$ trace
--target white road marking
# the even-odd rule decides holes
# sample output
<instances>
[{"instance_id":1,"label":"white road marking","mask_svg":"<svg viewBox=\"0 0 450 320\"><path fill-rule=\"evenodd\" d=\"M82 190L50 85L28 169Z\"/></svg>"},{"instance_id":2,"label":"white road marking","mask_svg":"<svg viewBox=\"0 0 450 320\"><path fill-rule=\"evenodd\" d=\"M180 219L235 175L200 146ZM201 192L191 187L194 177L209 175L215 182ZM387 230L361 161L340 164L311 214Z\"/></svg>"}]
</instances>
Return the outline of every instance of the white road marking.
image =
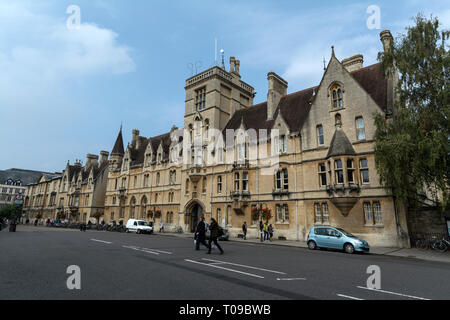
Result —
<instances>
[{"instance_id":1,"label":"white road marking","mask_svg":"<svg viewBox=\"0 0 450 320\"><path fill-rule=\"evenodd\" d=\"M216 260L208 259L204 258L201 260L209 261L213 262L226 264L243 267L246 268L258 270L272 273L281 274L285 274L287 273L277 271L260 268L251 266L244 265L228 262Z\"/></svg>"},{"instance_id":2,"label":"white road marking","mask_svg":"<svg viewBox=\"0 0 450 320\"><path fill-rule=\"evenodd\" d=\"M137 248L139 247L129 246L121 246L128 249L132 249L132 250L144 252L152 254L158 255L161 253L145 250Z\"/></svg>"},{"instance_id":3,"label":"white road marking","mask_svg":"<svg viewBox=\"0 0 450 320\"><path fill-rule=\"evenodd\" d=\"M401 296L415 299L422 300L431 300L426 298L414 296L393 292L377 289L373 289L365 287L359 286L356 287L362 289L363 289L376 292L384 293Z\"/></svg>"},{"instance_id":4,"label":"white road marking","mask_svg":"<svg viewBox=\"0 0 450 320\"><path fill-rule=\"evenodd\" d=\"M159 250L155 249L147 248L143 248L141 249L153 251L157 252L171 255L172 253L173 252L164 251L157 249Z\"/></svg>"},{"instance_id":5,"label":"white road marking","mask_svg":"<svg viewBox=\"0 0 450 320\"><path fill-rule=\"evenodd\" d=\"M108 244L112 244L112 242L109 242L95 239L91 239L91 241L92 241Z\"/></svg>"},{"instance_id":6,"label":"white road marking","mask_svg":"<svg viewBox=\"0 0 450 320\"><path fill-rule=\"evenodd\" d=\"M340 294L337 294L337 296L344 298L346 298L354 300L365 300L363 299L354 297Z\"/></svg>"},{"instance_id":7,"label":"white road marking","mask_svg":"<svg viewBox=\"0 0 450 320\"><path fill-rule=\"evenodd\" d=\"M278 281L293 281L302 280L306 280L306 278L277 278Z\"/></svg>"},{"instance_id":8,"label":"white road marking","mask_svg":"<svg viewBox=\"0 0 450 320\"><path fill-rule=\"evenodd\" d=\"M185 261L196 264L198 264L215 268L226 270L228 271L237 273L253 277L264 279L264 277L262 276L257 275L240 271L223 267L215 265L199 262L187 259L185 259Z\"/></svg>"}]
</instances>

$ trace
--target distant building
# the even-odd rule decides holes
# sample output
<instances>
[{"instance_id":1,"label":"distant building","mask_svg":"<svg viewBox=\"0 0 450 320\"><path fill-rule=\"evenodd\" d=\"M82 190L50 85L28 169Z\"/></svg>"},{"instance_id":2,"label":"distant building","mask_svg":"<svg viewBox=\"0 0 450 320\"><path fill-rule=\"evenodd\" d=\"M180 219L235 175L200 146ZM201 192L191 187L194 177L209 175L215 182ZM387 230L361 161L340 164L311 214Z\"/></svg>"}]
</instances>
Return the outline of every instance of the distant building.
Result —
<instances>
[{"instance_id":1,"label":"distant building","mask_svg":"<svg viewBox=\"0 0 450 320\"><path fill-rule=\"evenodd\" d=\"M49 174L44 172L31 170L15 169L14 168L8 170L0 171L0 208L8 204L15 203L21 204L23 201L25 193L26 193L27 185L38 181L42 174Z\"/></svg>"},{"instance_id":2,"label":"distant building","mask_svg":"<svg viewBox=\"0 0 450 320\"><path fill-rule=\"evenodd\" d=\"M83 167L80 160L75 161L74 165L67 164L65 169L60 174L44 174L40 175L35 183L30 184L25 195L23 210L26 218L42 220L51 219L55 219L75 221L80 222L95 221L94 215L97 213L103 214L107 179L108 173L108 161L109 153L102 150L100 160L98 155L88 154L86 158L86 162Z\"/></svg>"}]
</instances>

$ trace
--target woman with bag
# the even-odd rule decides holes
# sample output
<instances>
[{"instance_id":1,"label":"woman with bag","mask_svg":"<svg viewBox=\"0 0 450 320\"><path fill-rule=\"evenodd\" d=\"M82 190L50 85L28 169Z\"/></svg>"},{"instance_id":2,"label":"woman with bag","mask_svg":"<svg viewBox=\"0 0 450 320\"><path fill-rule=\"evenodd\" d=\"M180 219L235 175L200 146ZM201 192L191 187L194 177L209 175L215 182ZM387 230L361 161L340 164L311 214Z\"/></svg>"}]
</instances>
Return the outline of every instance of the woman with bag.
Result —
<instances>
[{"instance_id":1,"label":"woman with bag","mask_svg":"<svg viewBox=\"0 0 450 320\"><path fill-rule=\"evenodd\" d=\"M220 245L219 245L217 240L221 235L221 231L223 235L223 230L221 229L220 228L218 224L214 218L211 218L211 223L209 228L210 230L210 237L208 245L209 250L208 250L207 254L211 254L211 251L212 243L214 243L216 247L220 250L220 254L223 254L224 252Z\"/></svg>"}]
</instances>

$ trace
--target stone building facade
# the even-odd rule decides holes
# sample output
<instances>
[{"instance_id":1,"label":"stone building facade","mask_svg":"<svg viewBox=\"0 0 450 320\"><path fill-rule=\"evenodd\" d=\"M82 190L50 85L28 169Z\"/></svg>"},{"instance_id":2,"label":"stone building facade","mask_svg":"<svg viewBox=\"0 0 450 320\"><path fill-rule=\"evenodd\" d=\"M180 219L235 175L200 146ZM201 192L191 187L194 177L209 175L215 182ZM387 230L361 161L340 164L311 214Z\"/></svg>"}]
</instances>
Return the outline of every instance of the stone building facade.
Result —
<instances>
[{"instance_id":1,"label":"stone building facade","mask_svg":"<svg viewBox=\"0 0 450 320\"><path fill-rule=\"evenodd\" d=\"M84 167L78 159L72 166L68 163L62 173L53 175L43 174L37 183L29 185L25 195L25 199L23 209L25 217L33 220L37 218L42 221L48 219L53 219L67 220L78 222L96 221L95 214L104 215L104 209L106 186L108 177L109 159L109 152L103 151L100 154L100 161L98 155L87 154L86 161Z\"/></svg>"},{"instance_id":2,"label":"stone building facade","mask_svg":"<svg viewBox=\"0 0 450 320\"><path fill-rule=\"evenodd\" d=\"M47 173L38 171L30 170L18 169L12 168L14 169L2 170L0 172L0 208L6 205L15 203L19 205L24 203L23 202L27 187L28 184L37 182L42 174L51 175L53 173Z\"/></svg>"},{"instance_id":3,"label":"stone building facade","mask_svg":"<svg viewBox=\"0 0 450 320\"><path fill-rule=\"evenodd\" d=\"M366 239L373 245L386 246L407 246L407 227L405 210L395 203L380 184L374 161L374 114L379 113L388 118L392 117L395 85L399 78L394 70L384 71L380 63L363 68L363 55L358 55L339 61L333 51L331 58L318 86L287 95L288 83L274 72L268 73L268 87L267 102L253 106L254 88L241 80L239 59L231 58L229 72L224 66L211 68L186 80L185 120L183 129L173 128L168 133L148 138L140 136L139 130L133 130L132 140L125 149L121 129L110 157L103 218L106 222L127 220L133 218L152 220L157 224L162 221L168 229L182 228L186 231L193 231L199 217L214 218L234 236L239 234L244 220L249 224L249 236L256 236L259 217L254 218L251 212L269 208L273 214L269 221L275 227L275 236L304 241L311 226L320 225L338 226ZM387 50L392 37L388 30L381 33L382 50ZM226 133L231 131L233 135L231 140ZM256 154L258 162L251 157Z\"/></svg>"}]
</instances>

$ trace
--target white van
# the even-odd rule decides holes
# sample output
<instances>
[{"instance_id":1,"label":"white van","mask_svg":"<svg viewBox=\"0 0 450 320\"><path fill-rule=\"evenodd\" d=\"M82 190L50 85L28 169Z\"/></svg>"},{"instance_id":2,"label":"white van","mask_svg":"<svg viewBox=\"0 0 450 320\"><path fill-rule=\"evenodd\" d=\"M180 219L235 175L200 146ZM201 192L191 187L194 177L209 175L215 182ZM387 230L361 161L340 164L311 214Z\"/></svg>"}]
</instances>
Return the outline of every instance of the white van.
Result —
<instances>
[{"instance_id":1,"label":"white van","mask_svg":"<svg viewBox=\"0 0 450 320\"><path fill-rule=\"evenodd\" d=\"M136 232L137 234L146 233L152 234L153 233L153 229L152 227L147 225L145 221L141 220L139 220L131 219L127 221L126 227L126 231L127 233L132 232Z\"/></svg>"}]
</instances>

